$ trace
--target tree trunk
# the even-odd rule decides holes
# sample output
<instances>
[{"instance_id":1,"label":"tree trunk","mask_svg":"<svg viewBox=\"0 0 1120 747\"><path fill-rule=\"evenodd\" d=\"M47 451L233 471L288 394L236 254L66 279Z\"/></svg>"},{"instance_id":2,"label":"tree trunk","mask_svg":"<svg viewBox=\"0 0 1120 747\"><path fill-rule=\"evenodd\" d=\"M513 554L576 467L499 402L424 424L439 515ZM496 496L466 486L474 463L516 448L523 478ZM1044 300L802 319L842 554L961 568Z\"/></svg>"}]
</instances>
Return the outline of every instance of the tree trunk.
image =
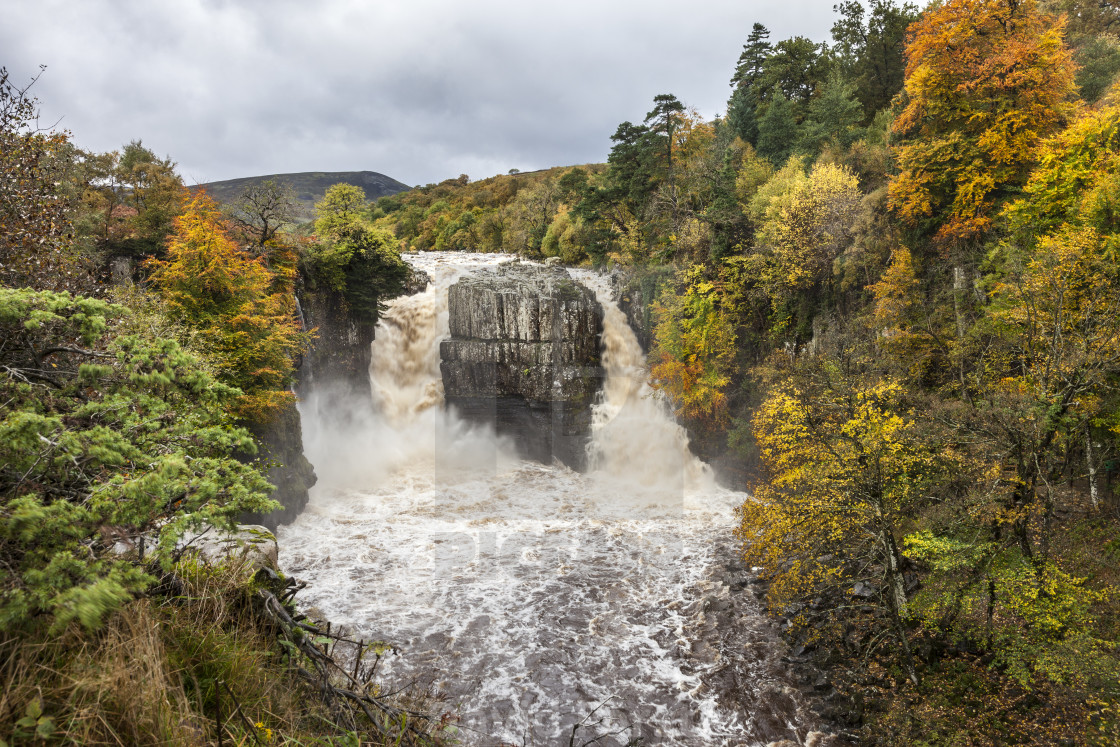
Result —
<instances>
[{"instance_id":1,"label":"tree trunk","mask_svg":"<svg viewBox=\"0 0 1120 747\"><path fill-rule=\"evenodd\" d=\"M1098 469L1092 438L1091 429L1087 426L1085 439L1086 449L1086 458L1091 502L1094 510L1099 509L1100 492L1098 478Z\"/></svg>"},{"instance_id":2,"label":"tree trunk","mask_svg":"<svg viewBox=\"0 0 1120 747\"><path fill-rule=\"evenodd\" d=\"M880 540L885 556L889 604L894 628L903 656L903 662L910 680L916 687L920 682L905 629L904 618L908 613L908 601L906 593L899 552L892 533L886 525L880 527Z\"/></svg>"}]
</instances>

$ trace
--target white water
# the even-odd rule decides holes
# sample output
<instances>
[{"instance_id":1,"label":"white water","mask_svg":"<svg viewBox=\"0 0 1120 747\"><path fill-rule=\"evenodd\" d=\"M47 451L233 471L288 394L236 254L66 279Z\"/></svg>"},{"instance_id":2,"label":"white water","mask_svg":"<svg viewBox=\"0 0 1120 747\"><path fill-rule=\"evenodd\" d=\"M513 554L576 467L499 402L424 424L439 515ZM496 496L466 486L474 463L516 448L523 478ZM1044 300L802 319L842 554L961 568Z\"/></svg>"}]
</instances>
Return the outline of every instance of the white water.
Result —
<instances>
[{"instance_id":1,"label":"white water","mask_svg":"<svg viewBox=\"0 0 1120 747\"><path fill-rule=\"evenodd\" d=\"M641 350L602 280L588 273L573 273L596 292L605 309L603 363L607 373L602 401L595 407L589 474L518 460L511 443L467 426L442 408L438 342L448 335L446 289L464 270L509 259L485 255L430 254L408 259L434 278L426 292L393 302L377 331L371 373L377 416L344 431L315 420L316 407L305 407L305 445L320 478L306 512L279 533L282 565L311 585L301 596L328 619L352 627L356 635L388 641L399 650L381 663L386 689L432 680L448 694L466 744L570 744L613 733L595 744L620 744L642 735L645 744L764 744L774 739L805 739L808 727L799 696L788 687L778 658L783 649L746 590L734 591L745 575L734 559L733 508L745 496L716 487L708 468L689 454L686 437L648 386Z\"/></svg>"}]
</instances>

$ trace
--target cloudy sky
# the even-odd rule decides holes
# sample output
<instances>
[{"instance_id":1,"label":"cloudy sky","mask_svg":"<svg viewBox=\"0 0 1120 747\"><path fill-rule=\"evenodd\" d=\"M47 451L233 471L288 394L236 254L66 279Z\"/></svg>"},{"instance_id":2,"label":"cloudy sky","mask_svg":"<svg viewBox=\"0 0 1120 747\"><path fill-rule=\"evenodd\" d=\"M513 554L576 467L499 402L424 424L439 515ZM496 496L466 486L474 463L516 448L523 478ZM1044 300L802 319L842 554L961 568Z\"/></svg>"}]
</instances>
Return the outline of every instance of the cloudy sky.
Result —
<instances>
[{"instance_id":1,"label":"cloudy sky","mask_svg":"<svg viewBox=\"0 0 1120 747\"><path fill-rule=\"evenodd\" d=\"M831 0L568 0L562 3L495 0L159 0L5 0L4 22L0 27L0 61L18 81L27 81L43 63L48 68L33 89L42 104L43 121L60 121L81 147L104 152L138 138L161 155L171 155L188 183L281 172L374 170L415 185L466 174L476 179L499 173L605 160L617 123L642 120L656 94L671 92L709 118L723 111L729 91L728 79L754 21L771 28L771 42L797 34L827 41L834 16Z\"/></svg>"}]
</instances>

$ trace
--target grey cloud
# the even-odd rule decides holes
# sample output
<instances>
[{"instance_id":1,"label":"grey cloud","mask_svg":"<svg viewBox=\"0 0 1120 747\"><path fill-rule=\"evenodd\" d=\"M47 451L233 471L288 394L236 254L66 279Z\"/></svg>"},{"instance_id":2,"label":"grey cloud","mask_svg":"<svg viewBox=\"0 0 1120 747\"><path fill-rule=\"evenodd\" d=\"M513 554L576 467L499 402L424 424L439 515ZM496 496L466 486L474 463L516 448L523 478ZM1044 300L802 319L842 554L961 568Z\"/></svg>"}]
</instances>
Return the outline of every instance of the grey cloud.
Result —
<instances>
[{"instance_id":1,"label":"grey cloud","mask_svg":"<svg viewBox=\"0 0 1120 747\"><path fill-rule=\"evenodd\" d=\"M177 161L186 179L205 181L262 173L307 170L377 170L414 185L466 173L477 179L515 167L523 170L603 160L618 122L640 120L657 93L671 92L709 117L721 112L729 92L727 81L753 21L769 25L776 39L798 34L825 40L833 19L832 0L791 0L787 2L596 2L577 0L557 5L496 0L468 3L435 0L365 3L331 0L324 3L198 0L169 3L41 0L16 0L0 33L1 65L26 80L42 62L49 68L35 89L48 120L61 116L80 146L107 151L135 138Z\"/></svg>"}]
</instances>

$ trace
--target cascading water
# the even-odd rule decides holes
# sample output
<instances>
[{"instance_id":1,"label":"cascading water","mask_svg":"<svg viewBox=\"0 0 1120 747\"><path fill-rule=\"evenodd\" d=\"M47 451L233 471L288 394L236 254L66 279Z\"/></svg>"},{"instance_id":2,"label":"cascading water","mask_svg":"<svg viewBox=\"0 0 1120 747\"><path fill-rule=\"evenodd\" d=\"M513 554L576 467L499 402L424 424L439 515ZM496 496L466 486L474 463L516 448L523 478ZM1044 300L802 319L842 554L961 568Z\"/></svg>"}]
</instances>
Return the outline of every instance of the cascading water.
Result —
<instances>
[{"instance_id":1,"label":"cascading water","mask_svg":"<svg viewBox=\"0 0 1120 747\"><path fill-rule=\"evenodd\" d=\"M377 331L371 373L377 416L342 431L305 416L305 444L321 480L305 513L279 533L283 567L310 583L303 599L328 619L348 625L357 635L389 641L398 651L380 663L386 689L429 681L442 688L459 714L465 744L585 744L622 744L641 736L646 744L762 744L783 738L808 743L809 718L778 659L783 648L749 594L731 592L745 583L732 536L733 508L745 496L716 487L708 468L689 454L686 437L648 387L640 347L602 282L589 273L572 273L595 291L605 310L603 339L604 393L594 413L589 473L521 461L512 446L491 433L468 427L442 407L438 342L448 335L447 287L467 269L510 259L491 255L431 254L408 259L434 279L425 292L392 302Z\"/></svg>"}]
</instances>

